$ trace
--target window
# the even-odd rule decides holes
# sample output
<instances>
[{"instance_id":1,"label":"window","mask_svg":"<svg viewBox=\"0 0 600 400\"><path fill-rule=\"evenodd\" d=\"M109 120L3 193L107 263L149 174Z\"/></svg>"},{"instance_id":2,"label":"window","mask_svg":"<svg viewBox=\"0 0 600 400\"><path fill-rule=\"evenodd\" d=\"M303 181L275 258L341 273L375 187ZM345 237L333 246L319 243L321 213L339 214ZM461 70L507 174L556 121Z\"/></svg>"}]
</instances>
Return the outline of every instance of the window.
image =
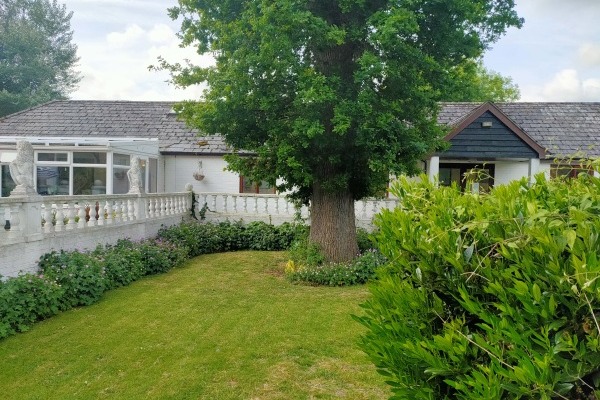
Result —
<instances>
[{"instance_id":1,"label":"window","mask_svg":"<svg viewBox=\"0 0 600 400\"><path fill-rule=\"evenodd\" d=\"M240 178L240 193L244 193L267 194L275 194L275 188L270 185L265 181L259 183L255 183L246 178L242 176Z\"/></svg>"},{"instance_id":2,"label":"window","mask_svg":"<svg viewBox=\"0 0 600 400\"><path fill-rule=\"evenodd\" d=\"M158 160L154 158L150 158L149 161L149 179L148 192L151 193L156 193L157 191L157 186L158 178L157 180L158 168Z\"/></svg>"},{"instance_id":3,"label":"window","mask_svg":"<svg viewBox=\"0 0 600 400\"><path fill-rule=\"evenodd\" d=\"M73 195L83 195L106 194L106 168L88 167L73 167Z\"/></svg>"},{"instance_id":4,"label":"window","mask_svg":"<svg viewBox=\"0 0 600 400\"><path fill-rule=\"evenodd\" d=\"M36 166L36 181L37 193L41 195L69 195L69 186L70 178L69 167L65 166Z\"/></svg>"},{"instance_id":5,"label":"window","mask_svg":"<svg viewBox=\"0 0 600 400\"><path fill-rule=\"evenodd\" d=\"M446 163L439 166L439 183L443 186L449 186L455 183L464 191L469 191L477 193L486 193L490 191L494 184L495 164L466 164L458 163L454 164Z\"/></svg>"},{"instance_id":6,"label":"window","mask_svg":"<svg viewBox=\"0 0 600 400\"><path fill-rule=\"evenodd\" d=\"M37 155L37 160L40 162L68 162L68 153L53 153L39 152Z\"/></svg>"},{"instance_id":7,"label":"window","mask_svg":"<svg viewBox=\"0 0 600 400\"><path fill-rule=\"evenodd\" d=\"M107 157L105 152L73 152L73 163L80 164L106 164Z\"/></svg>"},{"instance_id":8,"label":"window","mask_svg":"<svg viewBox=\"0 0 600 400\"><path fill-rule=\"evenodd\" d=\"M566 178L576 178L581 173L585 173L592 174L593 172L592 168L585 166L579 165L557 164L553 164L550 171L551 175L551 178L563 177Z\"/></svg>"},{"instance_id":9,"label":"window","mask_svg":"<svg viewBox=\"0 0 600 400\"><path fill-rule=\"evenodd\" d=\"M9 197L10 193L16 186L10 174L9 167L8 163L0 166L0 197Z\"/></svg>"},{"instance_id":10,"label":"window","mask_svg":"<svg viewBox=\"0 0 600 400\"><path fill-rule=\"evenodd\" d=\"M127 172L129 168L130 164L130 155L114 153L113 156L113 175L112 179L113 183L113 194L126 194L129 190L129 181L127 176Z\"/></svg>"}]
</instances>

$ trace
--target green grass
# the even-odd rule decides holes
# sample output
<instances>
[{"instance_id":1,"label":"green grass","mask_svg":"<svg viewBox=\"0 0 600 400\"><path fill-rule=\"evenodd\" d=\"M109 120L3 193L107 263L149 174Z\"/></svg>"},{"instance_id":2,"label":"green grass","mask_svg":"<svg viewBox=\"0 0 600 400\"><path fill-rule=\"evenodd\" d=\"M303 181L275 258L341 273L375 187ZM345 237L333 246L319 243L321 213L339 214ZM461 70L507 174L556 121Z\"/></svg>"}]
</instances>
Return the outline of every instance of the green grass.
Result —
<instances>
[{"instance_id":1,"label":"green grass","mask_svg":"<svg viewBox=\"0 0 600 400\"><path fill-rule=\"evenodd\" d=\"M360 312L358 305L368 296L365 287L328 288L291 285L281 276L286 253L268 252L238 252L201 256L167 274L143 279L127 287L109 292L95 305L66 312L36 325L31 331L0 341L0 398L13 399L333 399L379 399L389 397L388 389L365 356L355 345L362 327L351 319L350 314Z\"/></svg>"}]
</instances>

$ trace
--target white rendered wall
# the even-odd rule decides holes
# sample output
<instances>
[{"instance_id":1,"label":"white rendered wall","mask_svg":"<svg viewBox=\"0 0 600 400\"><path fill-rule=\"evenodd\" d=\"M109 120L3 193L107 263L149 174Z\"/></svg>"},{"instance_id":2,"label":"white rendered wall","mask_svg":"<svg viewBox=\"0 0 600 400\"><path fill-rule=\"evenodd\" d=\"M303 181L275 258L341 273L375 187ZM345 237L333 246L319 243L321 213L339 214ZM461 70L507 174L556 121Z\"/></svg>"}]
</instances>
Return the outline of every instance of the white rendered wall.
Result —
<instances>
[{"instance_id":1,"label":"white rendered wall","mask_svg":"<svg viewBox=\"0 0 600 400\"><path fill-rule=\"evenodd\" d=\"M192 183L194 192L199 193L215 192L220 193L239 193L239 174L224 170L228 164L219 156L173 156L167 155L163 157L164 171L164 192L174 192L181 191L187 183ZM202 171L205 177L202 181L198 181L193 178L193 173L198 170L198 162L202 160Z\"/></svg>"},{"instance_id":2,"label":"white rendered wall","mask_svg":"<svg viewBox=\"0 0 600 400\"><path fill-rule=\"evenodd\" d=\"M529 161L523 161L522 162L516 161L496 161L495 164L495 170L494 185L496 186L508 183L512 181L521 179L521 178L529 176Z\"/></svg>"},{"instance_id":3,"label":"white rendered wall","mask_svg":"<svg viewBox=\"0 0 600 400\"><path fill-rule=\"evenodd\" d=\"M74 230L59 232L44 237L40 240L30 241L23 241L3 246L0 246L0 276L8 277L16 276L21 272L35 273L38 269L37 262L42 255L52 251L67 250L93 250L99 245L113 244L119 239L129 238L133 240L140 240L155 237L162 226L168 226L180 223L184 217L183 215L174 215L166 217L127 222L121 225L109 226L99 226L91 227L81 230Z\"/></svg>"}]
</instances>

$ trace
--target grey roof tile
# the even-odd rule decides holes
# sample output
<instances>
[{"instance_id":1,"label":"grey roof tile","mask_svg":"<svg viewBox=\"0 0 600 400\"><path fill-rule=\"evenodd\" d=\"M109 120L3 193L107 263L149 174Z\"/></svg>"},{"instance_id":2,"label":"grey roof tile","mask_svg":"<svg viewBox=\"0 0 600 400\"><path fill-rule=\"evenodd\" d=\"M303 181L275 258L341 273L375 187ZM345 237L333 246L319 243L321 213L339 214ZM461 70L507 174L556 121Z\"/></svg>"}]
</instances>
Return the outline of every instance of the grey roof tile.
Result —
<instances>
[{"instance_id":1,"label":"grey roof tile","mask_svg":"<svg viewBox=\"0 0 600 400\"><path fill-rule=\"evenodd\" d=\"M169 102L93 101L54 101L0 119L0 136L121 137L159 138L160 151L168 153L211 154L221 154L230 152L221 136L201 136L197 130L188 127L174 115L169 113L174 103ZM581 152L594 157L600 156L600 103L532 103L517 102L495 104L503 112L535 141L548 150L550 157L571 155ZM478 107L481 103L465 103L442 103L438 119L443 124L453 125L459 123Z\"/></svg>"},{"instance_id":2,"label":"grey roof tile","mask_svg":"<svg viewBox=\"0 0 600 400\"><path fill-rule=\"evenodd\" d=\"M131 137L158 138L161 152L175 152L201 154L221 154L230 152L221 136L203 137L199 136L199 131L188 127L174 115L169 114L174 102L95 101L51 101L50 102L0 119L0 136L12 136L97 137ZM187 145L171 148L172 140L180 138L187 141ZM194 144L202 140L210 141L211 146L199 146Z\"/></svg>"}]
</instances>

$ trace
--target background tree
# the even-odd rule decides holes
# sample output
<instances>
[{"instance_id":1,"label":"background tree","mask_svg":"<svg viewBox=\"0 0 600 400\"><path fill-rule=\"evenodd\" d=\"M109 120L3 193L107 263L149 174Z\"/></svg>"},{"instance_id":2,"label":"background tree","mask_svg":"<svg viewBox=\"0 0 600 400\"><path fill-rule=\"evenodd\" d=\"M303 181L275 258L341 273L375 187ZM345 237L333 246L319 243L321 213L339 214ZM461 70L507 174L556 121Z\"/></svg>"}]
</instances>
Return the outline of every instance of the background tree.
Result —
<instances>
[{"instance_id":1,"label":"background tree","mask_svg":"<svg viewBox=\"0 0 600 400\"><path fill-rule=\"evenodd\" d=\"M446 93L443 99L445 101L484 101L504 102L517 101L520 97L519 87L514 83L510 77L505 77L498 73L486 69L481 60L466 60L464 63L450 70L448 85L450 89Z\"/></svg>"},{"instance_id":2,"label":"background tree","mask_svg":"<svg viewBox=\"0 0 600 400\"><path fill-rule=\"evenodd\" d=\"M455 67L479 58L485 49L511 26L521 27L522 21L515 13L513 0L179 0L179 6L169 10L172 18L183 18L181 34L183 45L196 45L199 53L215 55L217 65L209 67L170 65L162 60L162 67L171 70L174 82L182 86L205 82L209 84L203 102L185 102L179 109L188 122L208 134L221 134L233 149L251 150L254 156L235 154L227 158L230 168L255 181L266 180L273 184L280 178L279 190L292 192L294 198L311 204L310 240L320 246L329 260L342 261L354 257L357 252L354 217L354 200L383 193L390 174L413 173L422 158L438 146L442 132L436 121L437 101L448 97Z\"/></svg>"},{"instance_id":3,"label":"background tree","mask_svg":"<svg viewBox=\"0 0 600 400\"><path fill-rule=\"evenodd\" d=\"M56 0L3 0L0 4L0 117L39 104L55 99L63 99L75 89L80 78L74 67L78 61L76 45L72 43L72 31L70 27L71 12L67 12L65 5L59 5Z\"/></svg>"}]
</instances>

